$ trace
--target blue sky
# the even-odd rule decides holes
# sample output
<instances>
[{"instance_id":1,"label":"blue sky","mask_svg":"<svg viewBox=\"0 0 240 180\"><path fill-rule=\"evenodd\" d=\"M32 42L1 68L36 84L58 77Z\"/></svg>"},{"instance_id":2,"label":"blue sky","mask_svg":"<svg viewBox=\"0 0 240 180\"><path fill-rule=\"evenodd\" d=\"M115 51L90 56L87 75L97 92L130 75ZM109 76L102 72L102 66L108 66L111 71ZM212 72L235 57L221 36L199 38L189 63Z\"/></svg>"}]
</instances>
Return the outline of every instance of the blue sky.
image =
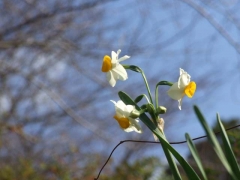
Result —
<instances>
[{"instance_id":1,"label":"blue sky","mask_svg":"<svg viewBox=\"0 0 240 180\"><path fill-rule=\"evenodd\" d=\"M113 36L114 41L110 45L109 51L104 51L103 55L109 53L113 50L122 49L121 55L129 55L132 57L124 63L137 65L143 69L147 77L151 79L150 86L153 94L155 85L159 81L164 80L177 81L180 67L187 71L198 86L195 96L191 99L185 97L183 101L182 111L178 110L177 103L165 96L168 89L165 87L160 88L160 98L165 99L161 102L171 101L165 106L174 113L166 117L164 114L166 125L166 133L169 137L170 141L181 141L185 139L183 135L187 132L193 137L202 136L204 133L193 111L193 105L198 105L202 111L210 125L215 124L217 111L224 120L239 117L239 113L240 97L239 93L240 88L239 69L239 55L236 50L216 29L212 24L193 9L181 2L169 1L142 3L123 1L119 2L111 3L103 7L108 9L104 19L104 23L109 24L115 24L116 29L107 31L108 36ZM213 3L208 5L200 4L222 28L237 42L239 38L239 31L234 23L229 20L226 16L220 13L222 9L230 12L235 15L236 8L230 4L227 5L223 4L217 6ZM129 72L129 79L125 82L118 82L115 88L117 92L119 90L130 91L132 96L137 96L145 91L143 82L140 75ZM118 100L117 95L111 99ZM116 143L122 139L116 138ZM129 135L130 139L136 135ZM144 135L139 139L145 139ZM136 89L133 94L134 87ZM118 26L121 21L122 24Z\"/></svg>"},{"instance_id":2,"label":"blue sky","mask_svg":"<svg viewBox=\"0 0 240 180\"><path fill-rule=\"evenodd\" d=\"M34 97L28 97L18 108L21 118L15 119L19 124L19 119L24 120L28 116L32 117L33 123L35 115L51 112L53 116L50 128L44 131L43 139L53 138L51 140L64 144L73 142L85 152L100 153L105 161L105 155L109 154L116 144L124 139L153 140L152 134L145 128L143 134L131 133L126 133L120 129L114 119L114 107L110 100L118 100L118 91L124 91L134 98L140 94L147 94L146 89L140 74L128 71L128 81L120 82L113 88L107 83L105 74L101 72L102 59L104 55L109 54L113 51L122 50L120 56L128 55L132 57L123 63L136 65L142 68L147 76L152 93L157 83L162 80L177 81L179 74L179 68L186 70L197 84L197 90L195 96L191 99L185 97L183 101L182 110L178 110L178 103L167 96L168 87L159 87L159 105L165 106L168 110L164 116L165 122L165 132L169 140L174 142L185 140L184 135L187 131L193 137L203 136L204 133L193 111L193 105L198 105L202 111L210 125L214 124L217 111L223 119L238 118L240 101L240 58L236 48L239 48L239 31L240 27L239 20L239 2L233 0L216 3L212 1L189 1L201 6L207 16L203 17L194 9L181 1L171 0L154 1L126 0L112 1L84 11L75 12L73 21L67 28L64 19L73 12L65 13L45 21L44 25L46 32L53 32L60 27L64 29L59 39L48 42L53 51L45 52L38 49L32 53L28 53L33 49L26 47L17 49L13 54L10 62L5 53L1 56L9 65L18 70L19 74L8 81L9 89L16 90L16 82L24 85L26 79L21 83L18 76L24 79L26 74L41 71L34 78L34 82L28 90L37 92ZM34 29L33 33L25 35L30 40L38 40L43 34L40 23L29 25ZM140 147L134 158L136 158L143 154L159 156L160 146L152 145L145 145L149 147L146 152L142 152ZM131 149L138 145L129 143L121 146L113 156L117 159L124 155L126 149ZM4 111L8 111L10 107L8 93L3 93L0 101L5 104ZM181 152L186 153L186 145L175 145ZM29 122L29 126L25 128L27 133L34 131L33 125ZM63 142L58 135L61 133L67 136ZM65 109L74 111L72 115L66 113ZM206 17L212 19L211 24ZM66 6L60 2L59 6ZM228 43L234 41L235 45ZM40 88L42 82L45 86ZM10 28L13 24L7 24ZM44 118L44 122L50 120ZM19 20L14 18L14 22ZM85 142L84 146L80 142ZM28 91L24 92L28 95Z\"/></svg>"}]
</instances>

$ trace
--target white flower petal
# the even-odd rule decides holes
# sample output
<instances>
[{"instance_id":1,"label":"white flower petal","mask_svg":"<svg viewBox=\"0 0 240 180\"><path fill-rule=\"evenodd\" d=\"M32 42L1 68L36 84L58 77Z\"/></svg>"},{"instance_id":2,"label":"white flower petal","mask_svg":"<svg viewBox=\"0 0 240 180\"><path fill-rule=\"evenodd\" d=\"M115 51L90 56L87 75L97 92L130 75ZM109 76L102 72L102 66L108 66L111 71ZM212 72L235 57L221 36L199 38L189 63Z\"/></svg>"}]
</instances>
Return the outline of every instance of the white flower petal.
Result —
<instances>
[{"instance_id":1,"label":"white flower petal","mask_svg":"<svg viewBox=\"0 0 240 180\"><path fill-rule=\"evenodd\" d=\"M178 86L178 82L177 82L173 84L167 92L168 94L172 99L177 100L181 99L183 96L183 89L179 89Z\"/></svg>"},{"instance_id":2,"label":"white flower petal","mask_svg":"<svg viewBox=\"0 0 240 180\"><path fill-rule=\"evenodd\" d=\"M114 100L109 100L113 103L114 103L115 107L117 104Z\"/></svg>"},{"instance_id":3,"label":"white flower petal","mask_svg":"<svg viewBox=\"0 0 240 180\"><path fill-rule=\"evenodd\" d=\"M131 57L126 55L118 59L118 63L119 62L126 60L130 58Z\"/></svg>"},{"instance_id":4,"label":"white flower petal","mask_svg":"<svg viewBox=\"0 0 240 180\"><path fill-rule=\"evenodd\" d=\"M190 78L191 78L189 74L182 69L180 67L180 76L178 80L178 87L181 88L185 88L190 82Z\"/></svg>"},{"instance_id":5,"label":"white flower petal","mask_svg":"<svg viewBox=\"0 0 240 180\"><path fill-rule=\"evenodd\" d=\"M124 102L122 100L118 100L120 101L117 101L117 106L121 108L121 109L125 109L123 108L126 106Z\"/></svg>"},{"instance_id":6,"label":"white flower petal","mask_svg":"<svg viewBox=\"0 0 240 180\"><path fill-rule=\"evenodd\" d=\"M181 68L180 69L180 75L185 73L186 74L189 76L190 79L192 77L185 71Z\"/></svg>"},{"instance_id":7,"label":"white flower petal","mask_svg":"<svg viewBox=\"0 0 240 180\"><path fill-rule=\"evenodd\" d=\"M136 108L132 105L126 105L125 107L125 111L129 112L130 113Z\"/></svg>"},{"instance_id":8,"label":"white flower petal","mask_svg":"<svg viewBox=\"0 0 240 180\"><path fill-rule=\"evenodd\" d=\"M117 102L117 107L119 112L124 115L126 110L126 106L123 101L121 101L121 100Z\"/></svg>"},{"instance_id":9,"label":"white flower petal","mask_svg":"<svg viewBox=\"0 0 240 180\"><path fill-rule=\"evenodd\" d=\"M130 118L129 116L128 120L129 119L131 123L131 127L132 125L134 127L134 131L139 132L137 133L142 133L142 130L140 124L139 126L139 121L136 119Z\"/></svg>"},{"instance_id":10,"label":"white flower petal","mask_svg":"<svg viewBox=\"0 0 240 180\"><path fill-rule=\"evenodd\" d=\"M119 100L117 103L111 100L111 103L112 101L115 105L116 115L119 117L127 117L127 119L134 108L135 110L135 107L131 105L125 105L123 101Z\"/></svg>"},{"instance_id":11,"label":"white flower petal","mask_svg":"<svg viewBox=\"0 0 240 180\"><path fill-rule=\"evenodd\" d=\"M130 118L129 116L133 109L135 109L135 107L131 105L125 105L123 101L120 100L116 102L112 100L109 100L115 105L116 115L119 117L123 117L128 118L130 122L130 126L127 128L125 129L121 128L125 131L128 132L135 131L139 133L143 132L142 131L142 130L138 122L140 122L136 119Z\"/></svg>"},{"instance_id":12,"label":"white flower petal","mask_svg":"<svg viewBox=\"0 0 240 180\"><path fill-rule=\"evenodd\" d=\"M126 117L125 114L125 106L126 106L120 99L115 105L116 115L119 117Z\"/></svg>"},{"instance_id":13,"label":"white flower petal","mask_svg":"<svg viewBox=\"0 0 240 180\"><path fill-rule=\"evenodd\" d=\"M124 115L127 117L129 117L131 112L135 109L135 107L131 105L126 105L124 108Z\"/></svg>"},{"instance_id":14,"label":"white flower petal","mask_svg":"<svg viewBox=\"0 0 240 180\"><path fill-rule=\"evenodd\" d=\"M178 100L179 104L178 106L181 111L182 102L182 98Z\"/></svg>"},{"instance_id":15,"label":"white flower petal","mask_svg":"<svg viewBox=\"0 0 240 180\"><path fill-rule=\"evenodd\" d=\"M117 52L117 58L121 52L121 50L120 48Z\"/></svg>"},{"instance_id":16,"label":"white flower petal","mask_svg":"<svg viewBox=\"0 0 240 180\"><path fill-rule=\"evenodd\" d=\"M111 53L112 63L114 64L119 61L116 60L118 60L118 56L113 50Z\"/></svg>"},{"instance_id":17,"label":"white flower petal","mask_svg":"<svg viewBox=\"0 0 240 180\"><path fill-rule=\"evenodd\" d=\"M181 74L185 72L182 68L179 68L180 72L180 77L181 75Z\"/></svg>"},{"instance_id":18,"label":"white flower petal","mask_svg":"<svg viewBox=\"0 0 240 180\"><path fill-rule=\"evenodd\" d=\"M126 132L130 132L135 131L135 127L134 127L130 125L128 128L125 129L121 128Z\"/></svg>"},{"instance_id":19,"label":"white flower petal","mask_svg":"<svg viewBox=\"0 0 240 180\"><path fill-rule=\"evenodd\" d=\"M113 74L112 71L110 71L106 73L107 75L107 79L111 86L114 87L116 83L116 79L115 79Z\"/></svg>"},{"instance_id":20,"label":"white flower petal","mask_svg":"<svg viewBox=\"0 0 240 180\"><path fill-rule=\"evenodd\" d=\"M126 132L130 132L134 131L138 133L142 133L142 130L141 129L137 129L135 126L131 125L127 128L122 130L124 130Z\"/></svg>"},{"instance_id":21,"label":"white flower petal","mask_svg":"<svg viewBox=\"0 0 240 180\"><path fill-rule=\"evenodd\" d=\"M122 65L118 64L116 67L111 70L114 74L115 77L118 77L116 78L123 81L127 79L128 77L127 73L125 69Z\"/></svg>"}]
</instances>

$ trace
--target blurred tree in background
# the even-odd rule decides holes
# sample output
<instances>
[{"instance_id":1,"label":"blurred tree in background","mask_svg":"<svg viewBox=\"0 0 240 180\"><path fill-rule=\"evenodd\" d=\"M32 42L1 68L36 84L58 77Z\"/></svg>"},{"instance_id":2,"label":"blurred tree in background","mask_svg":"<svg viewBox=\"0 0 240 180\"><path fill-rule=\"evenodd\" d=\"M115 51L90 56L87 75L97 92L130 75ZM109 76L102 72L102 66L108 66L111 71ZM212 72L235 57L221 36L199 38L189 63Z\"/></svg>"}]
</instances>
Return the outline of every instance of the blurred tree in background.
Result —
<instances>
[{"instance_id":1,"label":"blurred tree in background","mask_svg":"<svg viewBox=\"0 0 240 180\"><path fill-rule=\"evenodd\" d=\"M122 49L122 53L133 57L126 63L142 66L152 86L161 80L174 79L178 76L178 67L191 69L198 84L198 95L192 103L201 103L204 108L208 109L211 103L202 100L205 94L212 95L212 101L223 95L214 92L215 87L221 90L225 75L231 74L232 79L231 84L238 76L233 75L238 66L230 67L225 66L223 62L229 64L224 55L220 53L226 46L230 47L228 55L239 51L239 44L235 37L239 30L238 11L240 4L234 1L222 1L218 4L213 1L196 2L188 0L176 1L134 1L88 0L0 0L0 7L0 156L1 162L0 179L10 180L15 179L93 179L96 175L114 146L121 140L128 139L136 139L153 140L152 134L146 130L142 135L122 132L113 118L114 109L109 99L117 100L117 92L122 89L135 98L141 92L147 92L138 74L129 73L129 80L123 83L119 81L115 89L110 87L101 71L102 57L114 50ZM150 179L165 160L152 158L161 152L161 146L141 144L129 144L120 146L112 161L104 170L103 179L116 179L122 177L129 179ZM165 121L166 133L171 139L184 138L184 133L176 138L175 130L182 122L186 123L191 117L191 103L187 99L183 106L185 110L178 112L177 103L162 95L166 90L160 90L161 105L168 107L168 112L164 117ZM226 71L219 71L218 65L224 66ZM195 67L201 67L200 71L195 71ZM138 174L131 173L136 169ZM221 91L225 96L227 91ZM206 29L207 33L200 34ZM183 133L189 129L182 129Z\"/></svg>"}]
</instances>

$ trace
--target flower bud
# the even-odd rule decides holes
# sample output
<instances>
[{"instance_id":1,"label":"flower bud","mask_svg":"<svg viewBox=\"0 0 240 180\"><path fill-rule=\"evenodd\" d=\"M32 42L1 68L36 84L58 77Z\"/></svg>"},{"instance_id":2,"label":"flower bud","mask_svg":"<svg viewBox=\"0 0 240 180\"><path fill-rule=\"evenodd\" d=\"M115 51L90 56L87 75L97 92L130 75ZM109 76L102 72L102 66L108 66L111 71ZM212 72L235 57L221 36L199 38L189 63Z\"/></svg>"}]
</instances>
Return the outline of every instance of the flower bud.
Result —
<instances>
[{"instance_id":1,"label":"flower bud","mask_svg":"<svg viewBox=\"0 0 240 180\"><path fill-rule=\"evenodd\" d=\"M167 110L164 106L159 106L157 109L157 113L160 114L165 114Z\"/></svg>"},{"instance_id":2,"label":"flower bud","mask_svg":"<svg viewBox=\"0 0 240 180\"><path fill-rule=\"evenodd\" d=\"M134 109L133 109L129 116L130 117L134 119L138 118L140 116L140 112L138 110Z\"/></svg>"}]
</instances>

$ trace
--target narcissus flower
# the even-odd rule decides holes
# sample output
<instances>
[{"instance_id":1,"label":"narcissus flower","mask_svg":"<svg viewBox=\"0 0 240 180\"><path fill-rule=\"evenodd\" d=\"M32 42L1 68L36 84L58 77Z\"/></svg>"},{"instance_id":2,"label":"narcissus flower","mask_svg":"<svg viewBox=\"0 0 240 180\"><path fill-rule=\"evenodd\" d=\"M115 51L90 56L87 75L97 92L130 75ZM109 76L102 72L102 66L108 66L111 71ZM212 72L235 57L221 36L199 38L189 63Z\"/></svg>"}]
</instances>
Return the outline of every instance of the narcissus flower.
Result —
<instances>
[{"instance_id":1,"label":"narcissus flower","mask_svg":"<svg viewBox=\"0 0 240 180\"><path fill-rule=\"evenodd\" d=\"M127 132L136 131L137 133L141 133L142 132L141 128L139 124L139 120L130 117L132 111L135 110L135 107L131 105L125 105L123 101L120 100L116 102L112 100L110 101L113 102L115 106L116 113L114 117L114 118L118 123L121 128L125 131Z\"/></svg>"},{"instance_id":2,"label":"narcissus flower","mask_svg":"<svg viewBox=\"0 0 240 180\"><path fill-rule=\"evenodd\" d=\"M196 83L194 81L190 81L191 77L187 72L180 68L180 76L177 83L176 81L170 88L167 93L172 99L177 100L178 100L179 104L178 106L181 111L182 99L185 95L189 97L190 98L192 98L195 92L196 88Z\"/></svg>"},{"instance_id":3,"label":"narcissus flower","mask_svg":"<svg viewBox=\"0 0 240 180\"><path fill-rule=\"evenodd\" d=\"M121 50L119 49L116 54L114 51L112 51L111 56L111 57L107 55L104 56L103 61L102 68L102 72L108 73L107 74L107 79L112 87L114 87L118 79L123 81L127 79L128 78L126 70L124 68L119 62L123 61L131 57L126 55L120 58L118 58L119 54L120 54Z\"/></svg>"}]
</instances>

